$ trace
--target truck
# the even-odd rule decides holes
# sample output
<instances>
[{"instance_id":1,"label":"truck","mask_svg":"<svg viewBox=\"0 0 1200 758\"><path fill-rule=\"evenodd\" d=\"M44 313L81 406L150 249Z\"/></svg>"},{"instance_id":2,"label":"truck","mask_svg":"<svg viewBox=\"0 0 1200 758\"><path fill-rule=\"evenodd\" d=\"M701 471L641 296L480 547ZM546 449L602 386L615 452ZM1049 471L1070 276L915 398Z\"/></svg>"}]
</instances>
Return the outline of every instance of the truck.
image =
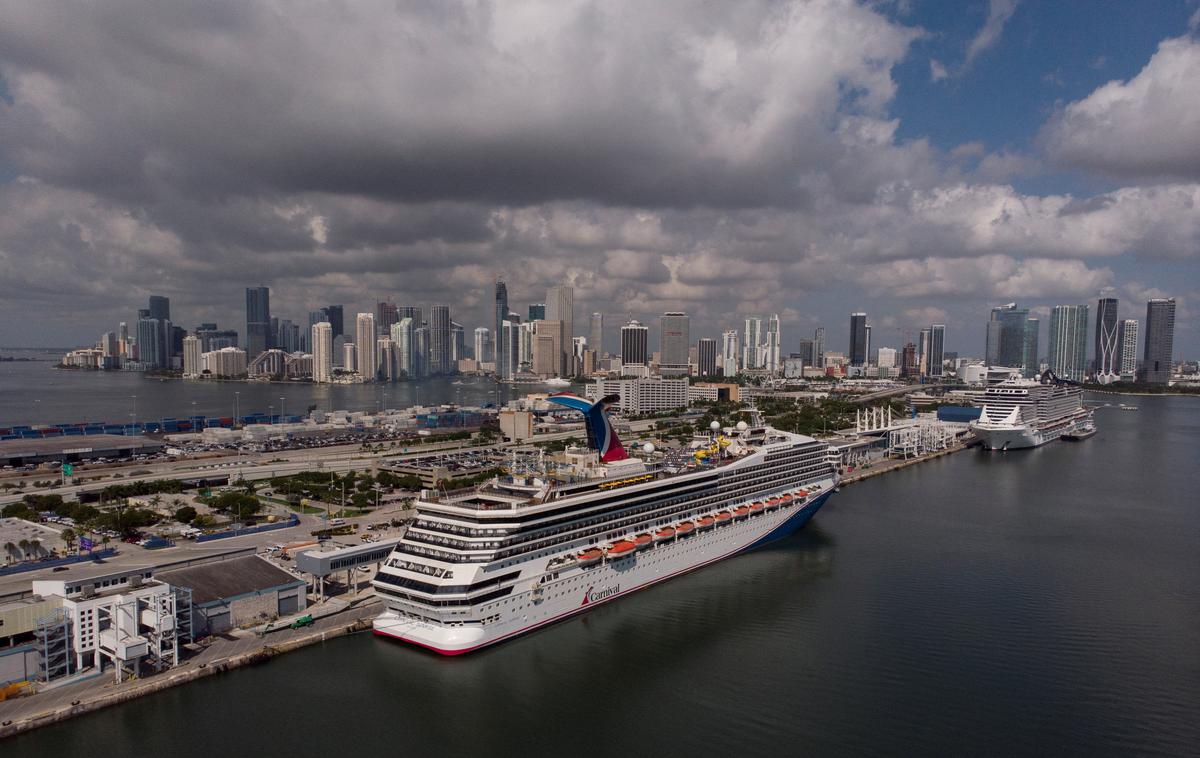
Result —
<instances>
[{"instance_id":1,"label":"truck","mask_svg":"<svg viewBox=\"0 0 1200 758\"><path fill-rule=\"evenodd\" d=\"M311 614L307 614L294 620L290 626L291 629L300 629L314 624L314 620Z\"/></svg>"}]
</instances>

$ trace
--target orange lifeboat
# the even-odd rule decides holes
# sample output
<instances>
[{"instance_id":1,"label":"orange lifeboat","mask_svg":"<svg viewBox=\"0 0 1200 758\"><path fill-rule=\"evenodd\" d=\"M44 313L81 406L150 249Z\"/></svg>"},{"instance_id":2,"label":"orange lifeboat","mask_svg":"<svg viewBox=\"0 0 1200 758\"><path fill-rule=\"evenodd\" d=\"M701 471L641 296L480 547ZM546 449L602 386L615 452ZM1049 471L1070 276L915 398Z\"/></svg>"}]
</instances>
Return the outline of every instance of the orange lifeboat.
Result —
<instances>
[{"instance_id":1,"label":"orange lifeboat","mask_svg":"<svg viewBox=\"0 0 1200 758\"><path fill-rule=\"evenodd\" d=\"M737 519L741 519L745 518L749 515L750 509L748 506L743 505L738 507L734 511L734 517Z\"/></svg>"},{"instance_id":2,"label":"orange lifeboat","mask_svg":"<svg viewBox=\"0 0 1200 758\"><path fill-rule=\"evenodd\" d=\"M776 498L772 498L767 500L765 506L767 511L773 511L779 509L779 500Z\"/></svg>"},{"instance_id":3,"label":"orange lifeboat","mask_svg":"<svg viewBox=\"0 0 1200 758\"><path fill-rule=\"evenodd\" d=\"M796 492L796 496L802 498L803 498L807 497L809 493L804 490L800 490Z\"/></svg>"},{"instance_id":4,"label":"orange lifeboat","mask_svg":"<svg viewBox=\"0 0 1200 758\"><path fill-rule=\"evenodd\" d=\"M633 554L636 548L634 542L627 540L619 540L611 545L607 550L607 554L610 559L618 559L627 557Z\"/></svg>"},{"instance_id":5,"label":"orange lifeboat","mask_svg":"<svg viewBox=\"0 0 1200 758\"><path fill-rule=\"evenodd\" d=\"M676 528L676 533L680 536L688 536L696 528L692 521L685 521L678 524Z\"/></svg>"},{"instance_id":6,"label":"orange lifeboat","mask_svg":"<svg viewBox=\"0 0 1200 758\"><path fill-rule=\"evenodd\" d=\"M634 540L635 546L637 550L644 550L651 547L653 540L649 534L638 534Z\"/></svg>"},{"instance_id":7,"label":"orange lifeboat","mask_svg":"<svg viewBox=\"0 0 1200 758\"><path fill-rule=\"evenodd\" d=\"M755 502L750 506L750 510L754 513L760 513L764 511L765 505L761 502Z\"/></svg>"},{"instance_id":8,"label":"orange lifeboat","mask_svg":"<svg viewBox=\"0 0 1200 758\"><path fill-rule=\"evenodd\" d=\"M671 527L664 527L656 532L654 536L654 541L662 541L667 540L675 536L676 530Z\"/></svg>"},{"instance_id":9,"label":"orange lifeboat","mask_svg":"<svg viewBox=\"0 0 1200 758\"><path fill-rule=\"evenodd\" d=\"M712 516L707 516L707 515L697 519L697 525L699 529L703 530L711 528L714 526L715 520Z\"/></svg>"},{"instance_id":10,"label":"orange lifeboat","mask_svg":"<svg viewBox=\"0 0 1200 758\"><path fill-rule=\"evenodd\" d=\"M730 523L732 518L730 513L726 511L722 511L715 514L716 523L719 525L724 525Z\"/></svg>"},{"instance_id":11,"label":"orange lifeboat","mask_svg":"<svg viewBox=\"0 0 1200 758\"><path fill-rule=\"evenodd\" d=\"M590 548L578 554L577 558L582 566L587 566L597 564L603 557L603 552L597 548Z\"/></svg>"}]
</instances>

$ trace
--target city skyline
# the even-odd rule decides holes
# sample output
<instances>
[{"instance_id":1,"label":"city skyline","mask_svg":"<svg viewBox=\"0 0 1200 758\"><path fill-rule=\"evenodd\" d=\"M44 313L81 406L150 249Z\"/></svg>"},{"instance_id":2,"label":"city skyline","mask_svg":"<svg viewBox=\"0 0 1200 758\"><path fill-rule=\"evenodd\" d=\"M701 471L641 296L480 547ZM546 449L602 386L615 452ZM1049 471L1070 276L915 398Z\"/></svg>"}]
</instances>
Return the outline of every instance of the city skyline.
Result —
<instances>
[{"instance_id":1,"label":"city skyline","mask_svg":"<svg viewBox=\"0 0 1200 758\"><path fill-rule=\"evenodd\" d=\"M527 9L563 47L539 44L506 18L475 16L468 36L452 39L439 19L391 6L297 19L298 28L262 24L263 7L244 7L214 22L231 44L269 44L282 64L267 70L237 59L238 97L213 100L215 78L231 73L190 50L182 80L113 71L119 49L143 56L153 71L188 16L169 2L143 17L111 4L88 8L55 40L41 39L51 10L34 5L8 15L0 48L0 260L0 345L68 347L93 340L91 325L153 293L171 298L176 322L229 325L248 285L272 287L271 309L304 329L309 309L341 302L353 313L373 311L380 300L452 303L463 324L490 324L487 286L502 271L515 303L540 303L549 286L572 286L577 315L688 312L694 333L714 336L752 316L778 312L785 336L826 325L839 343L847 304L873 314L874 343L887 329L970 323L989 306L1018 299L1045 323L1054 304L1089 302L1106 286L1123 302L1176 298L1176 354L1196 356L1200 183L1194 130L1196 99L1180 88L1200 71L1195 8L1182 0L1139 10L1105 1L1083 15L1052 4L1013 3L995 15L988 4L853 3L793 5L780 24L765 23L766 7L700 13L685 4L636 15L617 5L601 10L605 24L578 24L576 9L554 16ZM426 88L410 50L382 41L426 37L447 87ZM608 49L633 75L590 79L592 67L563 50ZM294 32L307 23L350 41L348 56ZM505 60L560 79L505 77ZM365 132L350 139L341 110L359 112ZM269 104L283 99L302 109L283 122ZM960 349L980 353L982 338L964 331ZM471 114L480 128L466 133L457 114ZM741 78L738 61L763 73ZM351 92L342 81L372 82ZM634 88L643 71L654 85Z\"/></svg>"}]
</instances>

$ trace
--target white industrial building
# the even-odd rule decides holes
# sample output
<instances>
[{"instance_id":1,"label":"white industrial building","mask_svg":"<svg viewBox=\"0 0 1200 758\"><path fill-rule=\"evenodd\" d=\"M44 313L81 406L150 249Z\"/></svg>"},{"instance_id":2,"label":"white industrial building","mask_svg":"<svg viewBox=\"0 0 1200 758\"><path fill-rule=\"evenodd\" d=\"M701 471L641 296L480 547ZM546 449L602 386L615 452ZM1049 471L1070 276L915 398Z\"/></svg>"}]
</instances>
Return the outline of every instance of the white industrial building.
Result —
<instances>
[{"instance_id":1,"label":"white industrial building","mask_svg":"<svg viewBox=\"0 0 1200 758\"><path fill-rule=\"evenodd\" d=\"M594 400L611 395L618 395L620 399L618 405L619 410L627 414L642 414L687 407L689 400L689 383L686 378L676 379L655 377L651 378L621 379L598 379L587 391L589 398Z\"/></svg>"}]
</instances>

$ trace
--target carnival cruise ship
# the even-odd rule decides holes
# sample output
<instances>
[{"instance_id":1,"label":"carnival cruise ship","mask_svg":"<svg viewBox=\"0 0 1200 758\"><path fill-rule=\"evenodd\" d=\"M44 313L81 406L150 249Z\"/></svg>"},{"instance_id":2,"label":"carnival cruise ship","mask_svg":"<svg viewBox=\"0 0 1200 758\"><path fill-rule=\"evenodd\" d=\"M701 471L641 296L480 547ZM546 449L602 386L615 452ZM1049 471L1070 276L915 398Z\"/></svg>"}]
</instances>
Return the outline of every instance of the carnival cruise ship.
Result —
<instances>
[{"instance_id":1,"label":"carnival cruise ship","mask_svg":"<svg viewBox=\"0 0 1200 758\"><path fill-rule=\"evenodd\" d=\"M839 483L837 451L814 439L765 427L758 418L698 436L689 449L664 453L647 446L631 458L618 440L604 411L613 395L595 403L570 395L551 396L552 401L585 412L589 448L569 449L551 464L519 466L479 487L455 492L424 491L409 529L372 581L387 610L374 621L374 633L406 641L446 655L462 654L522 634L796 531L811 519Z\"/></svg>"},{"instance_id":2,"label":"carnival cruise ship","mask_svg":"<svg viewBox=\"0 0 1200 758\"><path fill-rule=\"evenodd\" d=\"M1014 377L987 387L983 397L983 410L978 420L971 422L970 428L981 441L984 448L990 450L1006 450L1035 447L1092 426L1092 414L1082 406L1082 390L1077 384L1063 381L1048 371L1036 379Z\"/></svg>"}]
</instances>

